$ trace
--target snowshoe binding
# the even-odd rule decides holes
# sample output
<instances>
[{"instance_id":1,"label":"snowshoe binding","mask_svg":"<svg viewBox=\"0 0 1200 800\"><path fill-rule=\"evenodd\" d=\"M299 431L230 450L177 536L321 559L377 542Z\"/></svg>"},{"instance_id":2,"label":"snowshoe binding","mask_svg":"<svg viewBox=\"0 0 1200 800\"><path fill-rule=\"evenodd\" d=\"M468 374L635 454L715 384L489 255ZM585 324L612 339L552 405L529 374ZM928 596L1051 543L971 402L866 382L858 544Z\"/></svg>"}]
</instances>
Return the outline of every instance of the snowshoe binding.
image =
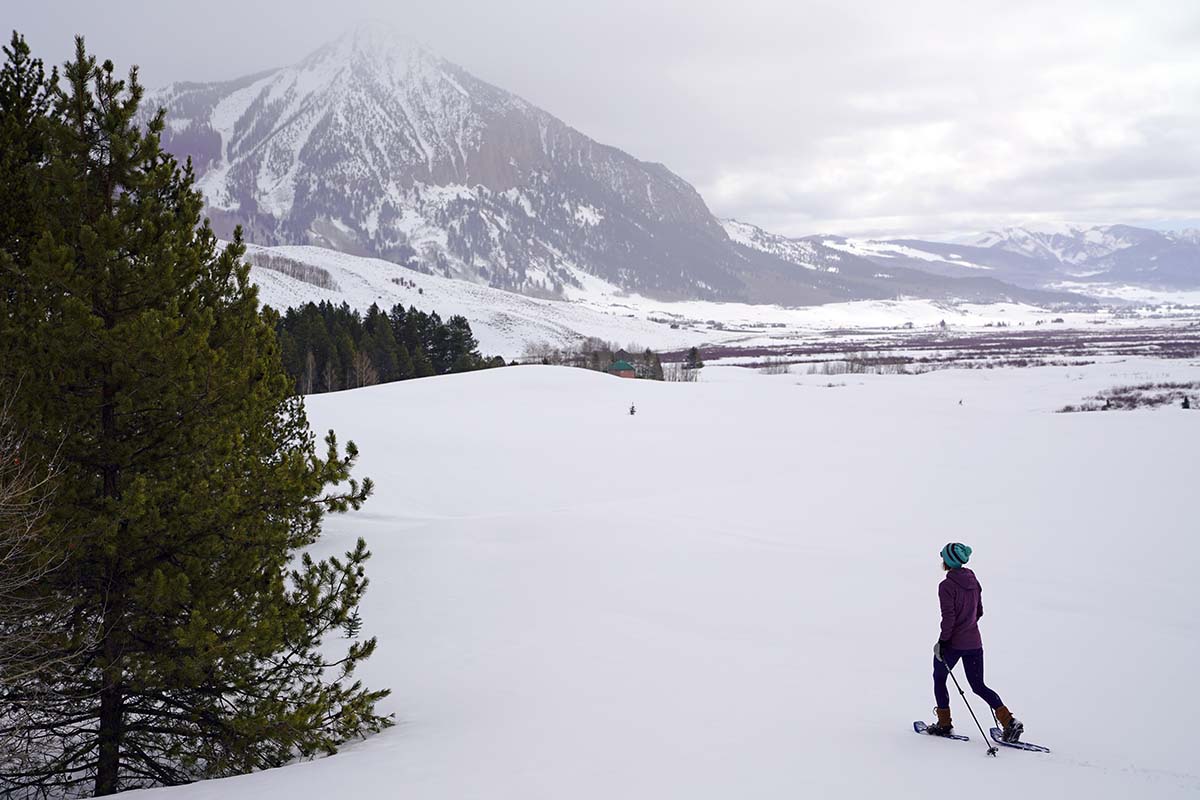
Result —
<instances>
[{"instance_id":1,"label":"snowshoe binding","mask_svg":"<svg viewBox=\"0 0 1200 800\"><path fill-rule=\"evenodd\" d=\"M1023 723L1018 719L1004 706L999 706L995 711L996 719L1002 730L1001 735L1001 740L1005 743L1013 744L1019 742L1020 738L1024 731Z\"/></svg>"},{"instance_id":2,"label":"snowshoe binding","mask_svg":"<svg viewBox=\"0 0 1200 800\"><path fill-rule=\"evenodd\" d=\"M935 712L937 716L937 721L927 725L925 731L928 735L939 736L948 736L953 734L953 726L949 709L936 708Z\"/></svg>"}]
</instances>

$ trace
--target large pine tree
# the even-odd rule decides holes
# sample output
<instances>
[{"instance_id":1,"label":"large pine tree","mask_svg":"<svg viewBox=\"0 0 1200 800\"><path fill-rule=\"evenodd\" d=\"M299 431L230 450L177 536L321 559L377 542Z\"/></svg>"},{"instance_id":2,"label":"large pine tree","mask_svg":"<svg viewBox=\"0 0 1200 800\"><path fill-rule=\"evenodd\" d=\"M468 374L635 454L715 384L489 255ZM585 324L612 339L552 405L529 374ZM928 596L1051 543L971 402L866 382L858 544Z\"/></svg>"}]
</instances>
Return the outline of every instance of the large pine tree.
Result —
<instances>
[{"instance_id":1,"label":"large pine tree","mask_svg":"<svg viewBox=\"0 0 1200 800\"><path fill-rule=\"evenodd\" d=\"M56 74L47 79L41 60L33 58L25 39L14 32L9 45L3 48L5 63L0 69L0 184L4 192L0 202L0 286L10 293L7 299L15 303L15 284L5 276L12 276L15 262L27 263L41 229L45 223L45 213L49 204L46 185L37 179L45 162L49 140L48 114L53 102L51 87L57 80ZM0 338L0 349L5 345Z\"/></svg>"},{"instance_id":2,"label":"large pine tree","mask_svg":"<svg viewBox=\"0 0 1200 800\"><path fill-rule=\"evenodd\" d=\"M38 107L36 91L2 93L0 128L6 137L21 133L45 150L3 168L3 195L17 190L13 175L37 181L51 201L10 209L0 231L0 378L20 387L14 413L29 432L29 452L55 453L65 473L50 518L64 562L40 590L72 599L67 656L32 680L0 687L0 738L25 753L24 767L0 777L4 792L112 793L123 789L234 774L332 750L342 742L388 724L373 708L386 692L364 689L352 674L376 643L355 638L368 554L362 540L344 558L315 561L302 551L318 539L324 513L358 507L372 487L350 479L356 448L339 449L331 431L320 451L285 372L271 325L259 313L239 234L223 249L202 217L190 163L182 167L160 148L161 114L142 127L136 113L143 93L134 70L126 83L88 54L80 38L62 88L46 80L54 107ZM30 65L9 54L9 71L30 75ZM325 638L344 630L351 642L339 650Z\"/></svg>"}]
</instances>

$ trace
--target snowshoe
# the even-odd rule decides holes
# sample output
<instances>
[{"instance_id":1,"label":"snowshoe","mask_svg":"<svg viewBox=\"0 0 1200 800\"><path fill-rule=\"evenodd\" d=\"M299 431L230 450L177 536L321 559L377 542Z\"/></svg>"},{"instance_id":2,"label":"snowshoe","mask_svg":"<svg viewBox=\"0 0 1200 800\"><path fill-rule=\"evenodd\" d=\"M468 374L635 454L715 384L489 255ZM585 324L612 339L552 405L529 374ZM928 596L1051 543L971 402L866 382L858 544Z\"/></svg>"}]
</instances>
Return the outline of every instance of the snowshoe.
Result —
<instances>
[{"instance_id":1,"label":"snowshoe","mask_svg":"<svg viewBox=\"0 0 1200 800\"><path fill-rule=\"evenodd\" d=\"M1046 753L1050 752L1049 748L1044 746L1021 741L1013 742L1007 742L1002 738L1003 734L1002 730L998 727L992 727L990 731L992 738L999 744L1005 747L1012 748L1034 752Z\"/></svg>"},{"instance_id":2,"label":"snowshoe","mask_svg":"<svg viewBox=\"0 0 1200 800\"><path fill-rule=\"evenodd\" d=\"M935 735L945 739L963 741L970 741L969 737L953 733L933 734L928 731L926 723L922 721L915 721L913 724L914 731L919 734L926 735Z\"/></svg>"}]
</instances>

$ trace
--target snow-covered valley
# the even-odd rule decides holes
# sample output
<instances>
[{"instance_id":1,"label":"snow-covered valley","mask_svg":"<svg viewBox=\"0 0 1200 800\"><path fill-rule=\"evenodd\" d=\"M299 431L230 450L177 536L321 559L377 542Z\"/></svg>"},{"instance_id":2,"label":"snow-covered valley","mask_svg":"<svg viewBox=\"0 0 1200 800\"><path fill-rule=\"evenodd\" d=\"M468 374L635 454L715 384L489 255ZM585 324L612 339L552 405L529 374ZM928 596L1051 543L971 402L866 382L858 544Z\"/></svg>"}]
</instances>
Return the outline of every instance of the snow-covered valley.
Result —
<instances>
[{"instance_id":1,"label":"snow-covered valley","mask_svg":"<svg viewBox=\"0 0 1200 800\"><path fill-rule=\"evenodd\" d=\"M312 427L355 440L378 492L360 512L330 519L319 552L336 554L364 535L375 554L363 618L381 647L360 672L370 686L389 686L396 727L331 757L252 775L147 793L170 800L411 797L432 800L472 798L922 798L952 790L976 797L1195 797L1200 790L1192 727L1200 702L1189 688L1200 660L1200 627L1193 609L1199 546L1194 535L1194 455L1200 445L1200 415L1174 406L1152 411L1058 414L1052 411L1115 384L1200 380L1200 361L1103 359L1083 367L941 371L923 375L766 375L734 367L706 367L698 384L629 381L576 369L530 366L410 381L308 398ZM938 549L949 540L968 542L987 602L983 621L988 681L1026 724L1026 739L1053 747L1050 756L1005 750L990 760L958 696L952 698L956 727L971 743L916 737L910 723L931 717L930 650L937 636Z\"/></svg>"},{"instance_id":2,"label":"snow-covered valley","mask_svg":"<svg viewBox=\"0 0 1200 800\"><path fill-rule=\"evenodd\" d=\"M1063 327L1084 328L1100 322L1114 327L1159 324L1164 313L1183 324L1200 317L1200 311L1184 307L1115 317L1112 308L1070 311L1013 303L951 303L925 299L873 300L799 307L701 301L664 302L629 293L598 278L588 278L580 289L569 289L565 301L536 298L464 281L420 273L381 259L361 257L312 246L249 247L249 255L254 264L275 257L323 271L331 283L327 289L277 270L256 266L251 270L263 303L280 308L311 302L345 303L364 312L373 302L386 309L397 303L439 313L444 318L460 313L469 320L484 353L519 358L530 344L542 342L564 348L588 335L619 344L669 350L693 346L722 345L778 347L823 336L831 329L933 328L943 322L965 330L997 325L1030 326L1062 320ZM1157 294L1153 301L1171 303L1171 295ZM1175 302L1195 300L1192 296L1175 298Z\"/></svg>"}]
</instances>

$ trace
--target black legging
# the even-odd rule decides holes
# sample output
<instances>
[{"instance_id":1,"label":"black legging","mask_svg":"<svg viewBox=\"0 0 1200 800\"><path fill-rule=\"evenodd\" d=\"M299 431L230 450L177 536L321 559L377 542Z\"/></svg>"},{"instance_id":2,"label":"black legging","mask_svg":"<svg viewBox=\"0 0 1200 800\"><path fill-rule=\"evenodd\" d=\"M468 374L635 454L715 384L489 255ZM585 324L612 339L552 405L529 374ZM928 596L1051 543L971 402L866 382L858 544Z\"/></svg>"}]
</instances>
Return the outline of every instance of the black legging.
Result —
<instances>
[{"instance_id":1,"label":"black legging","mask_svg":"<svg viewBox=\"0 0 1200 800\"><path fill-rule=\"evenodd\" d=\"M949 708L949 696L946 683L949 670L962 660L968 683L975 694L985 700L992 709L1000 707L1003 703L999 695L984 683L984 660L982 648L970 650L956 650L952 648L943 648L943 661L935 657L933 666L934 692L938 708Z\"/></svg>"}]
</instances>

